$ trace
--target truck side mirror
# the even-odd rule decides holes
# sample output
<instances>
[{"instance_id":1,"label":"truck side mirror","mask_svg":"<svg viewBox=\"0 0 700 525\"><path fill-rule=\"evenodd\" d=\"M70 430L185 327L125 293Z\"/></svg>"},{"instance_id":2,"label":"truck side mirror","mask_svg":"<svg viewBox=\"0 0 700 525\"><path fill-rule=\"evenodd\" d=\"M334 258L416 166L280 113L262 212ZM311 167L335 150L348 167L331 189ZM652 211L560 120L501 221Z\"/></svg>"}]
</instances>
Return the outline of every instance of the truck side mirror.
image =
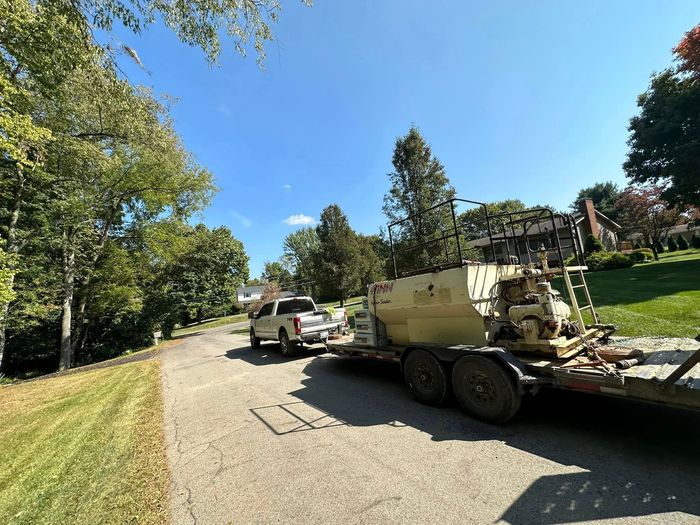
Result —
<instances>
[{"instance_id":1,"label":"truck side mirror","mask_svg":"<svg viewBox=\"0 0 700 525\"><path fill-rule=\"evenodd\" d=\"M255 313L253 311L249 311L248 314L248 319L254 319L255 317Z\"/></svg>"}]
</instances>

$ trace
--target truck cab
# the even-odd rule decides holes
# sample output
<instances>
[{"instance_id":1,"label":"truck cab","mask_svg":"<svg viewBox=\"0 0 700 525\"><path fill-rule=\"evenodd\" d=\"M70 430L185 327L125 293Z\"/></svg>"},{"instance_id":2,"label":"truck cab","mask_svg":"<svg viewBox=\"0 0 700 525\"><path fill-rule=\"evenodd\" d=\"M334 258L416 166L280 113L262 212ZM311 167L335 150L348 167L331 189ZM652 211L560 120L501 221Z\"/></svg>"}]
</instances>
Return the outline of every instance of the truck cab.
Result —
<instances>
[{"instance_id":1,"label":"truck cab","mask_svg":"<svg viewBox=\"0 0 700 525\"><path fill-rule=\"evenodd\" d=\"M318 308L311 297L300 296L273 300L264 304L259 311L253 314L250 321L250 337L251 347L255 349L260 347L261 341L270 340L279 342L281 351L284 356L293 356L304 343L325 343L331 334L345 334L348 330L348 323L345 308Z\"/></svg>"}]
</instances>

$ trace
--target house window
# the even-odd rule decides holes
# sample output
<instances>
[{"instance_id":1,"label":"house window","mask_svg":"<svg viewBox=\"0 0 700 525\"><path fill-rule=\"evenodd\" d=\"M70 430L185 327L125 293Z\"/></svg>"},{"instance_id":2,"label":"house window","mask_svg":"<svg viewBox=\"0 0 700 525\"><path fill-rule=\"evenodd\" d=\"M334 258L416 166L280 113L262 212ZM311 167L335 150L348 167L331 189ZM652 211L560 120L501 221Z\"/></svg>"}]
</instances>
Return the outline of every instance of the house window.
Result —
<instances>
[{"instance_id":1,"label":"house window","mask_svg":"<svg viewBox=\"0 0 700 525\"><path fill-rule=\"evenodd\" d=\"M249 292L244 292L243 297L245 298L249 298L251 297L251 293Z\"/></svg>"}]
</instances>

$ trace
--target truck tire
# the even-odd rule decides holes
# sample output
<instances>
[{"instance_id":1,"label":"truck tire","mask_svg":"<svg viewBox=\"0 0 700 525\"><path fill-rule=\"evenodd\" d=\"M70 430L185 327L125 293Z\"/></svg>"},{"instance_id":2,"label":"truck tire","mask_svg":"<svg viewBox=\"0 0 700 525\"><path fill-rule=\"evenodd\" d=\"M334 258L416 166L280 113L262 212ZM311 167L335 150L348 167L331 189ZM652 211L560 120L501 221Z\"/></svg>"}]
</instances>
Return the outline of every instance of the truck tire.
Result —
<instances>
[{"instance_id":1,"label":"truck tire","mask_svg":"<svg viewBox=\"0 0 700 525\"><path fill-rule=\"evenodd\" d=\"M279 334L279 345L282 355L286 357L293 357L296 353L297 346L290 341L287 333L283 328Z\"/></svg>"},{"instance_id":2,"label":"truck tire","mask_svg":"<svg viewBox=\"0 0 700 525\"><path fill-rule=\"evenodd\" d=\"M416 400L431 405L441 405L445 400L449 392L448 377L440 363L433 355L426 351L422 350L412 350L404 361L403 368L404 381Z\"/></svg>"},{"instance_id":3,"label":"truck tire","mask_svg":"<svg viewBox=\"0 0 700 525\"><path fill-rule=\"evenodd\" d=\"M497 424L506 422L518 412L521 402L521 398L514 380L504 368L493 360L484 356L469 355L459 359L454 366L452 372L452 380L453 390L456 398L463 409L478 419L491 423Z\"/></svg>"},{"instance_id":4,"label":"truck tire","mask_svg":"<svg viewBox=\"0 0 700 525\"><path fill-rule=\"evenodd\" d=\"M255 336L255 332L253 328L251 328L250 333L250 344L252 349L259 349L261 345L261 339Z\"/></svg>"}]
</instances>

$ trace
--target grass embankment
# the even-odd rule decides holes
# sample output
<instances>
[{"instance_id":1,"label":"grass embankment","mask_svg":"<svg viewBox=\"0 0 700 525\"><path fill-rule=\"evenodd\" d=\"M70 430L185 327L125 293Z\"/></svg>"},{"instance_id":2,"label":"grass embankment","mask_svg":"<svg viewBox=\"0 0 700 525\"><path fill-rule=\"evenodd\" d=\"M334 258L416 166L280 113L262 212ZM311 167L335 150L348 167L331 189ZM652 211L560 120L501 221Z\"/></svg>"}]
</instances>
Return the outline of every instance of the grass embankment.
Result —
<instances>
[{"instance_id":1,"label":"grass embankment","mask_svg":"<svg viewBox=\"0 0 700 525\"><path fill-rule=\"evenodd\" d=\"M659 261L636 265L632 268L587 273L586 278L593 302L603 322L617 325L619 329L617 334L628 336L645 336L696 337L700 332L700 250L687 250L682 252L662 253Z\"/></svg>"},{"instance_id":2,"label":"grass embankment","mask_svg":"<svg viewBox=\"0 0 700 525\"><path fill-rule=\"evenodd\" d=\"M88 523L166 523L168 475L164 443L160 370L158 361L142 361L0 388L0 523L25 524Z\"/></svg>"},{"instance_id":3,"label":"grass embankment","mask_svg":"<svg viewBox=\"0 0 700 525\"><path fill-rule=\"evenodd\" d=\"M235 315L218 318L205 321L200 324L196 324L174 330L172 334L175 337L199 331L205 329L213 328L243 321L248 321L247 312Z\"/></svg>"}]
</instances>

